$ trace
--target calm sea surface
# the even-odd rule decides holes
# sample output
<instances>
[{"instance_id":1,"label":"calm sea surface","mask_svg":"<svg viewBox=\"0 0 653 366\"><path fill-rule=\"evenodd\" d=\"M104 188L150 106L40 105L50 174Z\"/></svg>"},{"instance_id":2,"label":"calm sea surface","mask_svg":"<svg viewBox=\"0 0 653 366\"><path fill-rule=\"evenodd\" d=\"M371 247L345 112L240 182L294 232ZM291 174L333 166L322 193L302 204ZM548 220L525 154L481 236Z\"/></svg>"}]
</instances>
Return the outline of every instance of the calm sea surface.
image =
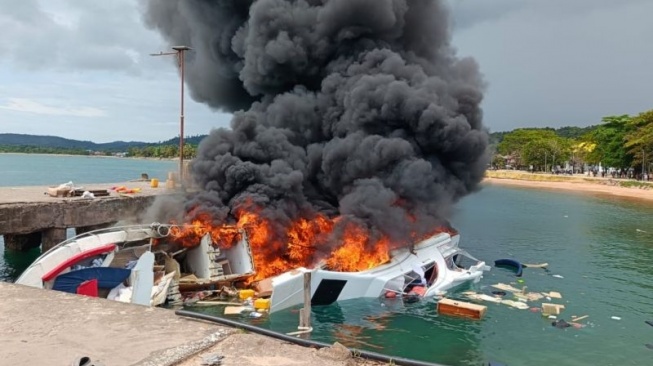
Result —
<instances>
[{"instance_id":1,"label":"calm sea surface","mask_svg":"<svg viewBox=\"0 0 653 366\"><path fill-rule=\"evenodd\" d=\"M530 291L559 291L564 299L556 301L567 306L560 317L569 321L572 315L589 315L582 329L557 329L539 314L489 303L486 316L481 322L437 316L434 299L408 305L396 300L361 299L343 302L330 306L313 308L314 339L327 342L339 341L346 345L394 355L453 365L479 365L492 361L513 365L651 365L653 352L644 345L653 342L653 328L643 322L653 318L653 205L602 197L545 191L487 186L482 191L466 198L457 207L452 222L461 234L461 244L475 256L491 264L498 258L515 258L525 263L549 262L549 271L533 268L524 270L523 281L515 286L527 285ZM24 169L21 178L9 176L0 178L0 185L45 184L62 181L96 182L126 180L145 172L153 176L174 169L174 162L116 159L56 158L65 160L58 169L70 172L51 180L44 171ZM0 279L12 281L39 252L24 254L5 253L0 243ZM298 321L296 308L265 318L243 320L282 332L295 331ZM479 283L451 293L451 297L459 297L461 291L471 289L490 294L492 284L516 282L513 273L507 269L493 268ZM193 307L194 311L221 314L221 308ZM84 159L90 159L91 170L78 169ZM11 159L0 154L0 168L4 169ZM126 172L118 173L123 163ZM115 174L104 174L111 169Z\"/></svg>"},{"instance_id":2,"label":"calm sea surface","mask_svg":"<svg viewBox=\"0 0 653 366\"><path fill-rule=\"evenodd\" d=\"M74 156L41 155L33 154L0 154L0 187L14 186L43 185L54 186L71 181L75 183L108 183L121 182L140 178L142 173L147 173L152 178L166 179L168 171L177 171L179 163L169 160L152 160L108 157Z\"/></svg>"}]
</instances>

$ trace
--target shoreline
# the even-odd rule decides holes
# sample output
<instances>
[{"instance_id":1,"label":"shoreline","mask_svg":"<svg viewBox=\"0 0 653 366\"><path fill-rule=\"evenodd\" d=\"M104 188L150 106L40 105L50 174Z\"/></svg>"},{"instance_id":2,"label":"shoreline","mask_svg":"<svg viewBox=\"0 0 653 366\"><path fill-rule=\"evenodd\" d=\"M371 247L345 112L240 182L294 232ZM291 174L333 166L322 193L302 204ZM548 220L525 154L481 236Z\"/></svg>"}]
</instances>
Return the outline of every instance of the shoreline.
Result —
<instances>
[{"instance_id":1,"label":"shoreline","mask_svg":"<svg viewBox=\"0 0 653 366\"><path fill-rule=\"evenodd\" d=\"M590 181L574 180L574 177L567 180L554 181L538 180L531 180L515 178L503 178L487 176L483 179L482 184L502 186L563 191L571 192L579 194L589 194L622 198L641 201L644 200L648 204L653 204L653 189L646 189L605 184L600 181ZM611 180L605 179L606 184Z\"/></svg>"}]
</instances>

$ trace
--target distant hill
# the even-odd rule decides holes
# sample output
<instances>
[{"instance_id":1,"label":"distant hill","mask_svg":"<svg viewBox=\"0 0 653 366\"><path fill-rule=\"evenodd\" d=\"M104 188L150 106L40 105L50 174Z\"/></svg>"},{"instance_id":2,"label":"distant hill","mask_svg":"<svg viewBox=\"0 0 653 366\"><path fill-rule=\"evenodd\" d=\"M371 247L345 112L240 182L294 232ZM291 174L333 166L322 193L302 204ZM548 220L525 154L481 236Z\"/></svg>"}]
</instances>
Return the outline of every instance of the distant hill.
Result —
<instances>
[{"instance_id":1,"label":"distant hill","mask_svg":"<svg viewBox=\"0 0 653 366\"><path fill-rule=\"evenodd\" d=\"M197 145L208 135L197 135L195 136L186 136L184 139L184 143L187 144ZM175 138L154 144L155 145L178 145L179 143L179 137L175 137Z\"/></svg>"},{"instance_id":2,"label":"distant hill","mask_svg":"<svg viewBox=\"0 0 653 366\"><path fill-rule=\"evenodd\" d=\"M141 147L161 145L179 145L179 137L156 143L151 143L135 141L117 141L106 143L95 143L91 141L85 141L69 139L55 136L46 136L22 134L18 134L0 133L0 146L33 146L43 148L68 149L75 149L112 152L121 152L133 147ZM198 135L196 136L190 136L185 138L185 143L197 145L206 135Z\"/></svg>"}]
</instances>

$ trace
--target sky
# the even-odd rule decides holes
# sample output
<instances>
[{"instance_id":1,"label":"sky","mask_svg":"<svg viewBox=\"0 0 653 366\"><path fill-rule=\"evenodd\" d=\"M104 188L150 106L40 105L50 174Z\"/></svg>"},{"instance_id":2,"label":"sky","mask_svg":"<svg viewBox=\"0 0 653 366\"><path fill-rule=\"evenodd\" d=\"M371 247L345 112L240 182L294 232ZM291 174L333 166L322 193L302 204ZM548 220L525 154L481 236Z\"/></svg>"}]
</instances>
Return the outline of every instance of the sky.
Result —
<instances>
[{"instance_id":1,"label":"sky","mask_svg":"<svg viewBox=\"0 0 653 366\"><path fill-rule=\"evenodd\" d=\"M173 56L153 57L149 54L168 51L169 47L158 34L144 25L140 0L89 1L85 0L0 0L0 133L51 135L98 142L125 141L162 141L179 135L180 82ZM653 49L650 45L653 38L653 0L442 0L449 2L452 15L452 43L461 57L476 58L487 84L483 106L485 125L492 131L505 131L520 127L538 127L585 126L600 123L602 116L639 113L653 108ZM185 135L207 134L212 128L229 126L230 115L195 102L186 94Z\"/></svg>"}]
</instances>

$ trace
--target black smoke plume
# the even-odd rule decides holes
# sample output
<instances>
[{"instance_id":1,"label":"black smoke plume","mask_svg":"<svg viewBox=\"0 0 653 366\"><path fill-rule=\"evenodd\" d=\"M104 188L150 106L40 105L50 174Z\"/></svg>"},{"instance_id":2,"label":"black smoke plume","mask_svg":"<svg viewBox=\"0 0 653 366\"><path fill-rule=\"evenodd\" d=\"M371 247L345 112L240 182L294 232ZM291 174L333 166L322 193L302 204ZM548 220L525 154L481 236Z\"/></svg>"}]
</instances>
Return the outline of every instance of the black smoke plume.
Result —
<instances>
[{"instance_id":1,"label":"black smoke plume","mask_svg":"<svg viewBox=\"0 0 653 366\"><path fill-rule=\"evenodd\" d=\"M188 81L193 98L217 109L234 112L231 129L215 129L200 145L191 170L201 191L186 202L187 210L210 213L217 224L227 221L241 207L252 204L263 207L263 214L274 221L280 231L298 217L310 217L317 212L343 216L363 223L372 231L385 234L396 240L409 240L411 232L424 233L446 222L453 203L478 188L487 164L488 135L482 124L481 104L484 84L474 59L458 59L450 43L449 15L443 0L146 0L146 22L173 44L185 44L195 49L187 57Z\"/></svg>"}]
</instances>

